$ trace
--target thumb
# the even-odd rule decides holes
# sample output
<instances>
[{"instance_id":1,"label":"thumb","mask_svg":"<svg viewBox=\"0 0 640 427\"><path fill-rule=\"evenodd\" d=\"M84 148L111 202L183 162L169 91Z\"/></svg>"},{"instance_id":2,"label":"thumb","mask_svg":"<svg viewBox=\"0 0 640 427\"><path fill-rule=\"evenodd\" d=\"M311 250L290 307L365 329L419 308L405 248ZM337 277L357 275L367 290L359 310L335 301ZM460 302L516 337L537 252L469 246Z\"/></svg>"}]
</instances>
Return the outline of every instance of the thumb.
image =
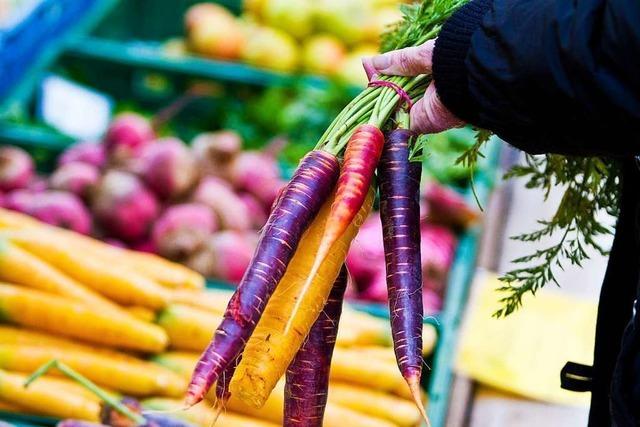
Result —
<instances>
[{"instance_id":1,"label":"thumb","mask_svg":"<svg viewBox=\"0 0 640 427\"><path fill-rule=\"evenodd\" d=\"M425 96L414 104L410 112L411 130L422 134L439 132L464 125L464 121L455 116L442 102L437 94L435 84L432 82L428 87L426 91Z\"/></svg>"},{"instance_id":2,"label":"thumb","mask_svg":"<svg viewBox=\"0 0 640 427\"><path fill-rule=\"evenodd\" d=\"M374 56L365 62L370 64L377 73L382 74L391 75L412 76L431 73L433 48L434 48L435 40L429 40L421 45L388 52L380 55Z\"/></svg>"}]
</instances>

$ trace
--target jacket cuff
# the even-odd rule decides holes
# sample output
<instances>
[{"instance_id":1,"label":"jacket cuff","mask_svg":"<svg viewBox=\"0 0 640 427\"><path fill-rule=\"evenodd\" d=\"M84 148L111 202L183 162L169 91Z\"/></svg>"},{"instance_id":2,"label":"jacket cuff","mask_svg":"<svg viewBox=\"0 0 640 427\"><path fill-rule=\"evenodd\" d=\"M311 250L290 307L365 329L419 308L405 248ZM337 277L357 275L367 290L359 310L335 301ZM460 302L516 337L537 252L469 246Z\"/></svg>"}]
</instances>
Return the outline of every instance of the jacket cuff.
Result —
<instances>
[{"instance_id":1,"label":"jacket cuff","mask_svg":"<svg viewBox=\"0 0 640 427\"><path fill-rule=\"evenodd\" d=\"M439 34L434 47L432 71L438 94L444 105L459 118L472 123L477 111L476 104L469 91L467 71L465 63L467 55L470 49L472 35L480 27L484 15L492 7L492 0L472 0L456 11L444 24Z\"/></svg>"}]
</instances>

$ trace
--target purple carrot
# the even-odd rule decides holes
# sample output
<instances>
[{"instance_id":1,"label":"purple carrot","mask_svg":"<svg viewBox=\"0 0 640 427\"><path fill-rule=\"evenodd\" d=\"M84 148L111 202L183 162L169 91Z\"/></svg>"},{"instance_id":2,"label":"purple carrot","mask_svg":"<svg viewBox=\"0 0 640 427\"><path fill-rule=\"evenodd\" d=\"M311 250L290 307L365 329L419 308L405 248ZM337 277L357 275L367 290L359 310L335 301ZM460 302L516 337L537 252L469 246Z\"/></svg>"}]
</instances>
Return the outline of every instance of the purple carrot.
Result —
<instances>
[{"instance_id":1,"label":"purple carrot","mask_svg":"<svg viewBox=\"0 0 640 427\"><path fill-rule=\"evenodd\" d=\"M214 402L215 416L211 422L211 426L215 425L219 417L224 410L227 403L231 395L229 387L231 380L240 361L243 356L240 354L233 363L229 364L220 376L216 382L215 389L215 393L216 401Z\"/></svg>"},{"instance_id":2,"label":"purple carrot","mask_svg":"<svg viewBox=\"0 0 640 427\"><path fill-rule=\"evenodd\" d=\"M338 329L338 325L342 309L342 303L348 280L347 268L343 266L334 284L323 311L313 325L306 340L287 369L285 389L284 418L283 427L321 427L323 423L323 417L327 399L330 366Z\"/></svg>"},{"instance_id":3,"label":"purple carrot","mask_svg":"<svg viewBox=\"0 0 640 427\"><path fill-rule=\"evenodd\" d=\"M316 150L306 155L275 205L263 230L262 235L250 264L229 303L222 322L215 332L211 342L198 361L188 388L185 402L188 407L201 401L211 386L228 366L243 350L277 284L283 276L289 262L293 256L302 235L334 188L339 172L339 163L336 157L324 151Z\"/></svg>"},{"instance_id":4,"label":"purple carrot","mask_svg":"<svg viewBox=\"0 0 640 427\"><path fill-rule=\"evenodd\" d=\"M397 363L402 374L409 386L418 407L423 411L420 395L420 379L422 367L422 330L423 324L422 277L420 247L420 228L419 197L421 170L421 163L409 161L410 151L409 143L413 133L403 129L398 129L388 133L378 168L380 199L380 210L383 233L392 335Z\"/></svg>"},{"instance_id":5,"label":"purple carrot","mask_svg":"<svg viewBox=\"0 0 640 427\"><path fill-rule=\"evenodd\" d=\"M56 427L108 427L104 424L82 420L70 419L63 419L56 424ZM6 424L7 427L11 427L13 424ZM0 424L0 427L4 425Z\"/></svg>"}]
</instances>

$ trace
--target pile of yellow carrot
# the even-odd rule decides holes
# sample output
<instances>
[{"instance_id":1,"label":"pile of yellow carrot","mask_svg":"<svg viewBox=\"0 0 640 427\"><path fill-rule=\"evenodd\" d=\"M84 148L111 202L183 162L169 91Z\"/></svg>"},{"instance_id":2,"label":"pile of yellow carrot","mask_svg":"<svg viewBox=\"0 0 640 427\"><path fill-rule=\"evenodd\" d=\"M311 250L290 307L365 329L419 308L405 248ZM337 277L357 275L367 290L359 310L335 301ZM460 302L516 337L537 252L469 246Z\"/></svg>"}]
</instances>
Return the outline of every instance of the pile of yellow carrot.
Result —
<instances>
[{"instance_id":1,"label":"pile of yellow carrot","mask_svg":"<svg viewBox=\"0 0 640 427\"><path fill-rule=\"evenodd\" d=\"M24 215L0 209L0 410L94 421L98 420L100 404L98 398L80 386L54 373L26 388L21 387L27 375L49 360L58 359L111 393L139 397L148 410L179 410L191 374L200 354L210 342L212 332L220 322L231 295L231 291L204 289L204 278L191 270L156 256L113 247L93 239L46 225ZM324 425L357 427L414 426L419 424L420 414L413 403L406 384L396 365L388 323L345 306L330 374L330 385ZM282 380L259 410L231 397L216 426L274 426L282 423L284 399ZM208 426L216 416L210 399L188 410L175 412L195 425ZM424 353L428 354L434 347L435 331L427 326L424 338Z\"/></svg>"}]
</instances>

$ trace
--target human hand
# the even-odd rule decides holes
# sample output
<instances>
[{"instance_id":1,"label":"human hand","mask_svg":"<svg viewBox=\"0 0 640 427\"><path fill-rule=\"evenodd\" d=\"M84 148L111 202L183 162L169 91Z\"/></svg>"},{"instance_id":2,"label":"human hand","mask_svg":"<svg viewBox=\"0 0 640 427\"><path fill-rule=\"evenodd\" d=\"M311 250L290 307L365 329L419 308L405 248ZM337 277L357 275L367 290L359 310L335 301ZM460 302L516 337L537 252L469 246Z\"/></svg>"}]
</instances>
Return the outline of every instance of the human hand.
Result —
<instances>
[{"instance_id":1,"label":"human hand","mask_svg":"<svg viewBox=\"0 0 640 427\"><path fill-rule=\"evenodd\" d=\"M406 48L371 57L363 57L363 65L370 80L375 79L378 74L405 76L415 76L421 74L430 74L432 70L432 57L435 40L430 40L419 46ZM426 91L425 96L414 104L410 111L411 130L420 133L437 133L455 127L463 126L464 122L453 114L441 101L436 90L435 84L432 80Z\"/></svg>"}]
</instances>

